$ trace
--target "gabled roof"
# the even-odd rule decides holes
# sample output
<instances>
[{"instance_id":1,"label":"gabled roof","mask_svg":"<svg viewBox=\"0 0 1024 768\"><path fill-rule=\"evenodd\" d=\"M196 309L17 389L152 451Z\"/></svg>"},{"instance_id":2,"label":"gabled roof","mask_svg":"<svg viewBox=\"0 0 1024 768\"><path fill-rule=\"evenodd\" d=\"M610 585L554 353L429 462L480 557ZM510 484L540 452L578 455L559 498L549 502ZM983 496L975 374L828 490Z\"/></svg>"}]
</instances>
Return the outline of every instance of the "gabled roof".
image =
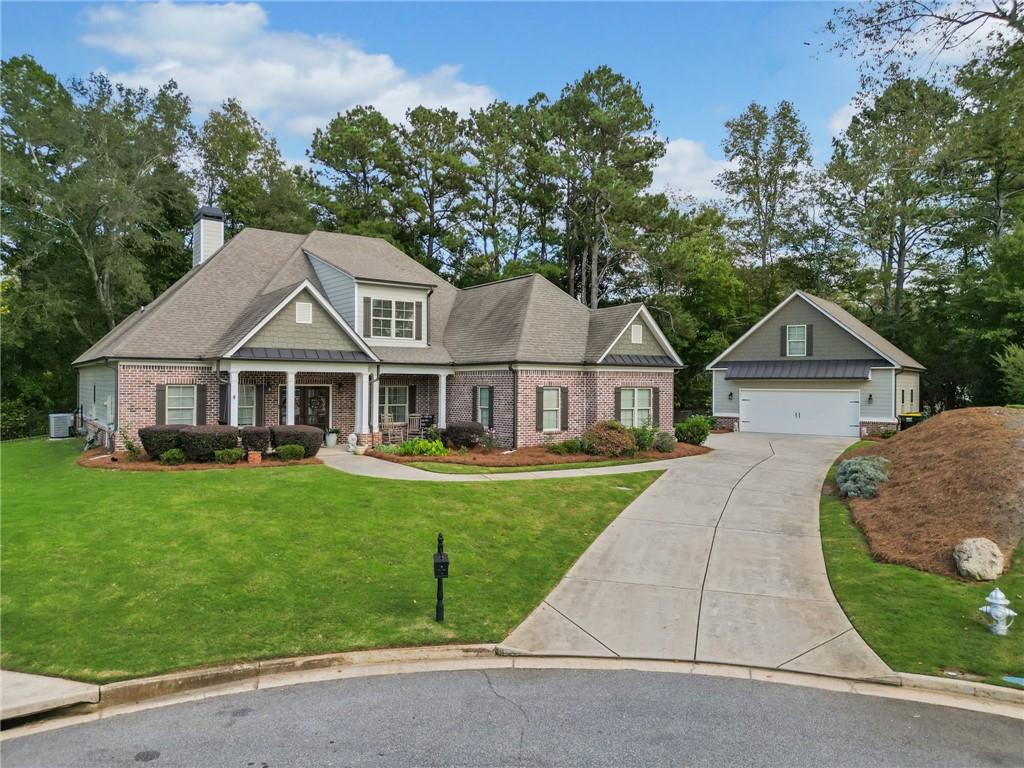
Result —
<instances>
[{"instance_id":1,"label":"gabled roof","mask_svg":"<svg viewBox=\"0 0 1024 768\"><path fill-rule=\"evenodd\" d=\"M623 305L598 309L591 312L589 326L588 340L586 354L588 361L597 361L603 356L635 316L642 305L637 302Z\"/></svg>"},{"instance_id":2,"label":"gabled roof","mask_svg":"<svg viewBox=\"0 0 1024 768\"><path fill-rule=\"evenodd\" d=\"M785 306L795 299L803 300L867 346L895 367L925 371L925 367L851 314L834 303L800 290L795 290L711 362L706 367L706 371L719 366L720 362L739 346L753 333Z\"/></svg>"}]
</instances>

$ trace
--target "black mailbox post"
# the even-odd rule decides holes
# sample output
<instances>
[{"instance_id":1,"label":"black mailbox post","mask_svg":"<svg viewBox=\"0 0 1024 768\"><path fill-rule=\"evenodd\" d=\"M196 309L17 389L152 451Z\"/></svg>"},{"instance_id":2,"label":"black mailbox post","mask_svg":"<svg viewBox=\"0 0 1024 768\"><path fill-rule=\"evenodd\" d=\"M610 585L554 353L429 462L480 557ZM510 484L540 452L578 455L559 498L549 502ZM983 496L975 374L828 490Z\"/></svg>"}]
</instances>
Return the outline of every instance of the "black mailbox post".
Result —
<instances>
[{"instance_id":1,"label":"black mailbox post","mask_svg":"<svg viewBox=\"0 0 1024 768\"><path fill-rule=\"evenodd\" d=\"M437 581L437 598L435 616L436 622L443 622L444 618L444 599L443 580L448 578L449 570L449 561L448 554L443 551L443 534L439 532L437 539L437 551L434 555L434 576Z\"/></svg>"}]
</instances>

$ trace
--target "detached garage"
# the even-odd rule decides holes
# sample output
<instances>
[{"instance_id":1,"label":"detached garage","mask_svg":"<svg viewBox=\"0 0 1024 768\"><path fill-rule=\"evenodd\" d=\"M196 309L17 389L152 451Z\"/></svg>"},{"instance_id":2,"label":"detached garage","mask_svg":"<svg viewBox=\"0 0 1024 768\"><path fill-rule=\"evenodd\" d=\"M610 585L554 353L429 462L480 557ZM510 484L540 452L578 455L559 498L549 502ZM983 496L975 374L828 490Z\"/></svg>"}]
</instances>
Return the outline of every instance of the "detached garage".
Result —
<instances>
[{"instance_id":1,"label":"detached garage","mask_svg":"<svg viewBox=\"0 0 1024 768\"><path fill-rule=\"evenodd\" d=\"M921 365L837 305L797 290L711 363L713 414L719 425L741 431L854 437L896 428L898 415L919 409L919 377Z\"/></svg>"}]
</instances>

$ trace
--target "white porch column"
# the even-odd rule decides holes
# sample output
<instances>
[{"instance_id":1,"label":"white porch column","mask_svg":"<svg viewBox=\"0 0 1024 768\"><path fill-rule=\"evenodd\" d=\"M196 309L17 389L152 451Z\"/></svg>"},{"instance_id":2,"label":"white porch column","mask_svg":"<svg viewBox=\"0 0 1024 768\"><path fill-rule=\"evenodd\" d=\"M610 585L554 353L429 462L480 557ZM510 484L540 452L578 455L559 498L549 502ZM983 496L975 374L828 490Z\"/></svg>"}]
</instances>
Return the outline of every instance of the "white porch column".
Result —
<instances>
[{"instance_id":1,"label":"white porch column","mask_svg":"<svg viewBox=\"0 0 1024 768\"><path fill-rule=\"evenodd\" d=\"M291 425L295 425L295 372L291 370L286 372L286 424Z\"/></svg>"},{"instance_id":2,"label":"white porch column","mask_svg":"<svg viewBox=\"0 0 1024 768\"><path fill-rule=\"evenodd\" d=\"M369 430L367 415L368 414L369 388L369 377L368 373L355 373L355 432L358 434L366 434Z\"/></svg>"},{"instance_id":3,"label":"white porch column","mask_svg":"<svg viewBox=\"0 0 1024 768\"><path fill-rule=\"evenodd\" d=\"M239 403L239 372L233 369L229 371L229 388L228 392L229 404L229 424L232 426L238 426Z\"/></svg>"},{"instance_id":4,"label":"white porch column","mask_svg":"<svg viewBox=\"0 0 1024 768\"><path fill-rule=\"evenodd\" d=\"M438 374L438 403L437 426L440 430L446 428L446 384L447 374Z\"/></svg>"},{"instance_id":5,"label":"white porch column","mask_svg":"<svg viewBox=\"0 0 1024 768\"><path fill-rule=\"evenodd\" d=\"M374 434L380 431L379 417L380 395L379 374L373 378L371 389L371 410L370 414L371 424L371 430Z\"/></svg>"}]
</instances>

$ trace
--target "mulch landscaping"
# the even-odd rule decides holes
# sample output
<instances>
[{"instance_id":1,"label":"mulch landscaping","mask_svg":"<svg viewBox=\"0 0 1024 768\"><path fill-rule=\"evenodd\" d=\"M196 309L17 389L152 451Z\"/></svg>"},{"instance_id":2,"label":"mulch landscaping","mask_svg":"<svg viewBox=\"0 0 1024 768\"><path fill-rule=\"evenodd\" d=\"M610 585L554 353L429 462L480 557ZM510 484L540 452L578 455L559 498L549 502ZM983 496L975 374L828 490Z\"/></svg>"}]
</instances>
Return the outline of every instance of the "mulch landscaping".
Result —
<instances>
[{"instance_id":1,"label":"mulch landscaping","mask_svg":"<svg viewBox=\"0 0 1024 768\"><path fill-rule=\"evenodd\" d=\"M1008 562L1024 537L1024 411L994 407L961 409L943 412L888 439L860 449L849 455L880 455L892 461L890 480L882 485L877 499L849 499L852 516L863 531L873 555L878 561L902 564L941 575L957 577L951 550L965 537L985 537L997 543Z\"/></svg>"},{"instance_id":2,"label":"mulch landscaping","mask_svg":"<svg viewBox=\"0 0 1024 768\"><path fill-rule=\"evenodd\" d=\"M107 453L103 448L95 448L80 454L76 461L78 465L89 468L122 471L185 471L277 467L300 465L323 464L319 458L313 457L292 461L283 461L271 455L265 455L260 464L248 464L244 457L238 464L222 464L214 462L188 462L178 465L164 465L157 461L152 460L145 453L133 460L124 452Z\"/></svg>"},{"instance_id":3,"label":"mulch landscaping","mask_svg":"<svg viewBox=\"0 0 1024 768\"><path fill-rule=\"evenodd\" d=\"M526 447L507 453L499 449L488 452L478 447L470 450L464 454L455 452L445 456L401 456L393 454L369 451L368 455L396 463L431 462L481 466L486 467L518 467L596 462L605 462L615 458L620 458L624 461L639 461L662 460L700 455L711 451L707 447L691 445L686 443L677 443L672 452L640 451L631 457L613 457L580 453L576 454L555 454L543 446Z\"/></svg>"}]
</instances>

